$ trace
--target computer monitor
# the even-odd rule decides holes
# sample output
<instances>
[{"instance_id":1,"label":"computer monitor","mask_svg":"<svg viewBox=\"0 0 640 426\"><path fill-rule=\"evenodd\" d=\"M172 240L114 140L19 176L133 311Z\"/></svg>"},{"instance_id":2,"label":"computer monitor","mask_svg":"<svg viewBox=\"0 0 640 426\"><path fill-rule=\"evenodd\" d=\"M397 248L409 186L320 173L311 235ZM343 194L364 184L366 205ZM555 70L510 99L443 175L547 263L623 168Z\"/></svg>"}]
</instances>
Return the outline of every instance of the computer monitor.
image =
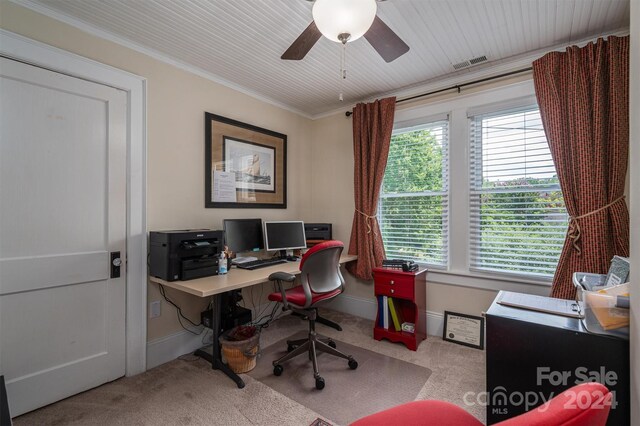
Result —
<instances>
[{"instance_id":1,"label":"computer monitor","mask_svg":"<svg viewBox=\"0 0 640 426\"><path fill-rule=\"evenodd\" d=\"M262 223L262 219L223 219L223 225L225 236L225 244L230 250L237 253L253 251L258 251L264 249L264 245Z\"/></svg>"},{"instance_id":2,"label":"computer monitor","mask_svg":"<svg viewBox=\"0 0 640 426\"><path fill-rule=\"evenodd\" d=\"M286 250L301 249L306 248L306 239L303 221L269 221L264 223L264 230L266 250L271 251L281 250L281 258L286 254Z\"/></svg>"}]
</instances>

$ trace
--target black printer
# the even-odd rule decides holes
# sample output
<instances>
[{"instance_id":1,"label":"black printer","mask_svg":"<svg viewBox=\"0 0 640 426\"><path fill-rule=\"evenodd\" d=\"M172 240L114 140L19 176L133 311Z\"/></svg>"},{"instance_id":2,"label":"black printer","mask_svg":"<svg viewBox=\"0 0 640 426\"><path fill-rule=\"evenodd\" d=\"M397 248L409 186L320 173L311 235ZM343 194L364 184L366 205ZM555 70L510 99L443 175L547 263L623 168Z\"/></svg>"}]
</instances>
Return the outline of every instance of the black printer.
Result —
<instances>
[{"instance_id":1,"label":"black printer","mask_svg":"<svg viewBox=\"0 0 640 426\"><path fill-rule=\"evenodd\" d=\"M150 275L167 281L188 280L218 274L218 259L224 248L224 231L202 229L196 230L158 231L150 232Z\"/></svg>"},{"instance_id":2,"label":"black printer","mask_svg":"<svg viewBox=\"0 0 640 426\"><path fill-rule=\"evenodd\" d=\"M305 235L307 240L332 240L332 223L304 223Z\"/></svg>"}]
</instances>

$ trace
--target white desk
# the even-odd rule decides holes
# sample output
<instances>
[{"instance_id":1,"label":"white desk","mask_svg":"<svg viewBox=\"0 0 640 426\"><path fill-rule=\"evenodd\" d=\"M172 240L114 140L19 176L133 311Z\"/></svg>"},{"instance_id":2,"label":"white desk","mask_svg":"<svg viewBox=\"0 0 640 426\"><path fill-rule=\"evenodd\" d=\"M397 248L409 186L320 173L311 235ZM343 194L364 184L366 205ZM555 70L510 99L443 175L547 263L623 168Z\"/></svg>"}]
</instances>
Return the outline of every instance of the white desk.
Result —
<instances>
[{"instance_id":1,"label":"white desk","mask_svg":"<svg viewBox=\"0 0 640 426\"><path fill-rule=\"evenodd\" d=\"M270 274L280 271L298 275L300 262L289 262L252 270L233 268L225 275L217 275L186 281L168 281L155 277L150 277L150 281L200 297L213 297L213 303L211 324L213 333L212 354L200 349L195 354L210 361L213 369L219 369L236 382L239 388L244 388L244 383L238 375L229 369L227 365L222 362L220 353L219 336L221 317L220 313L222 308L220 295L226 292L267 282ZM349 254L340 256L340 264L356 260L358 256Z\"/></svg>"},{"instance_id":2,"label":"white desk","mask_svg":"<svg viewBox=\"0 0 640 426\"><path fill-rule=\"evenodd\" d=\"M272 273L280 271L295 274L299 273L299 266L300 262L288 262L252 270L248 270L237 268L232 268L226 275L218 275L185 281L166 281L156 277L150 277L151 281L200 297L207 297L233 290L251 286L268 281L268 276ZM343 255L340 258L340 265L357 259L356 255Z\"/></svg>"}]
</instances>

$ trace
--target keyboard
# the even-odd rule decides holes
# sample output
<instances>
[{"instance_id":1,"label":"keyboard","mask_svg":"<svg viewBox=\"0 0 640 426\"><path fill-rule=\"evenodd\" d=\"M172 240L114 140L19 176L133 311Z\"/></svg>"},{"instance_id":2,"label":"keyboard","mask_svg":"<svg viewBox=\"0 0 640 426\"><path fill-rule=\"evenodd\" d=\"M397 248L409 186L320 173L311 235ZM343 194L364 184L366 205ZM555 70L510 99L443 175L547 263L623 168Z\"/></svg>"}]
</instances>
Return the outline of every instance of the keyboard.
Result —
<instances>
[{"instance_id":1,"label":"keyboard","mask_svg":"<svg viewBox=\"0 0 640 426\"><path fill-rule=\"evenodd\" d=\"M256 257L251 256L247 257L237 257L233 259L232 258L232 263L235 265L244 263L258 260L258 258Z\"/></svg>"},{"instance_id":2,"label":"keyboard","mask_svg":"<svg viewBox=\"0 0 640 426\"><path fill-rule=\"evenodd\" d=\"M288 263L283 259L260 259L258 260L241 263L236 265L238 268L250 270L271 266L278 264Z\"/></svg>"}]
</instances>

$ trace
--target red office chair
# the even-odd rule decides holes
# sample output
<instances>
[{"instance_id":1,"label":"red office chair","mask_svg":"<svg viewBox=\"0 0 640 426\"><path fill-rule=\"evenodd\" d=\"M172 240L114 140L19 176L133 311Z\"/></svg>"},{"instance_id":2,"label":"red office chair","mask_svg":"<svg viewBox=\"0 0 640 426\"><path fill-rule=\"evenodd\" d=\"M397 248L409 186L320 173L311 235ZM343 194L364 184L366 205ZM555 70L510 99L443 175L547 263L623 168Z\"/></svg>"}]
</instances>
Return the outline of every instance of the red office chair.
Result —
<instances>
[{"instance_id":1,"label":"red office chair","mask_svg":"<svg viewBox=\"0 0 640 426\"><path fill-rule=\"evenodd\" d=\"M314 246L305 253L300 264L300 278L301 284L292 288L285 290L282 282L295 282L295 275L282 272L277 272L270 275L269 280L276 281L281 292L272 293L267 297L271 301L276 301L283 304L283 310L290 310L303 316L309 320L309 338L291 341L287 341L287 354L273 362L275 376L280 376L283 371L282 363L304 353L308 353L313 365L316 389L320 390L325 387L325 380L319 375L316 351L325 352L348 360L348 366L352 369L357 369L358 363L352 356L344 354L336 349L336 343L330 339L320 338L315 331L315 324L317 317L317 304L329 300L341 294L344 288L344 279L340 271L339 259L344 247L341 241L327 241Z\"/></svg>"},{"instance_id":2,"label":"red office chair","mask_svg":"<svg viewBox=\"0 0 640 426\"><path fill-rule=\"evenodd\" d=\"M602 426L606 424L611 405L612 395L605 386L599 383L583 383L569 389L558 395L547 403L525 413L498 423L493 426ZM423 400L408 403L379 412L355 421L351 426L384 426L394 424L400 424L418 426L484 426L481 422L463 409L448 402L432 400Z\"/></svg>"}]
</instances>

